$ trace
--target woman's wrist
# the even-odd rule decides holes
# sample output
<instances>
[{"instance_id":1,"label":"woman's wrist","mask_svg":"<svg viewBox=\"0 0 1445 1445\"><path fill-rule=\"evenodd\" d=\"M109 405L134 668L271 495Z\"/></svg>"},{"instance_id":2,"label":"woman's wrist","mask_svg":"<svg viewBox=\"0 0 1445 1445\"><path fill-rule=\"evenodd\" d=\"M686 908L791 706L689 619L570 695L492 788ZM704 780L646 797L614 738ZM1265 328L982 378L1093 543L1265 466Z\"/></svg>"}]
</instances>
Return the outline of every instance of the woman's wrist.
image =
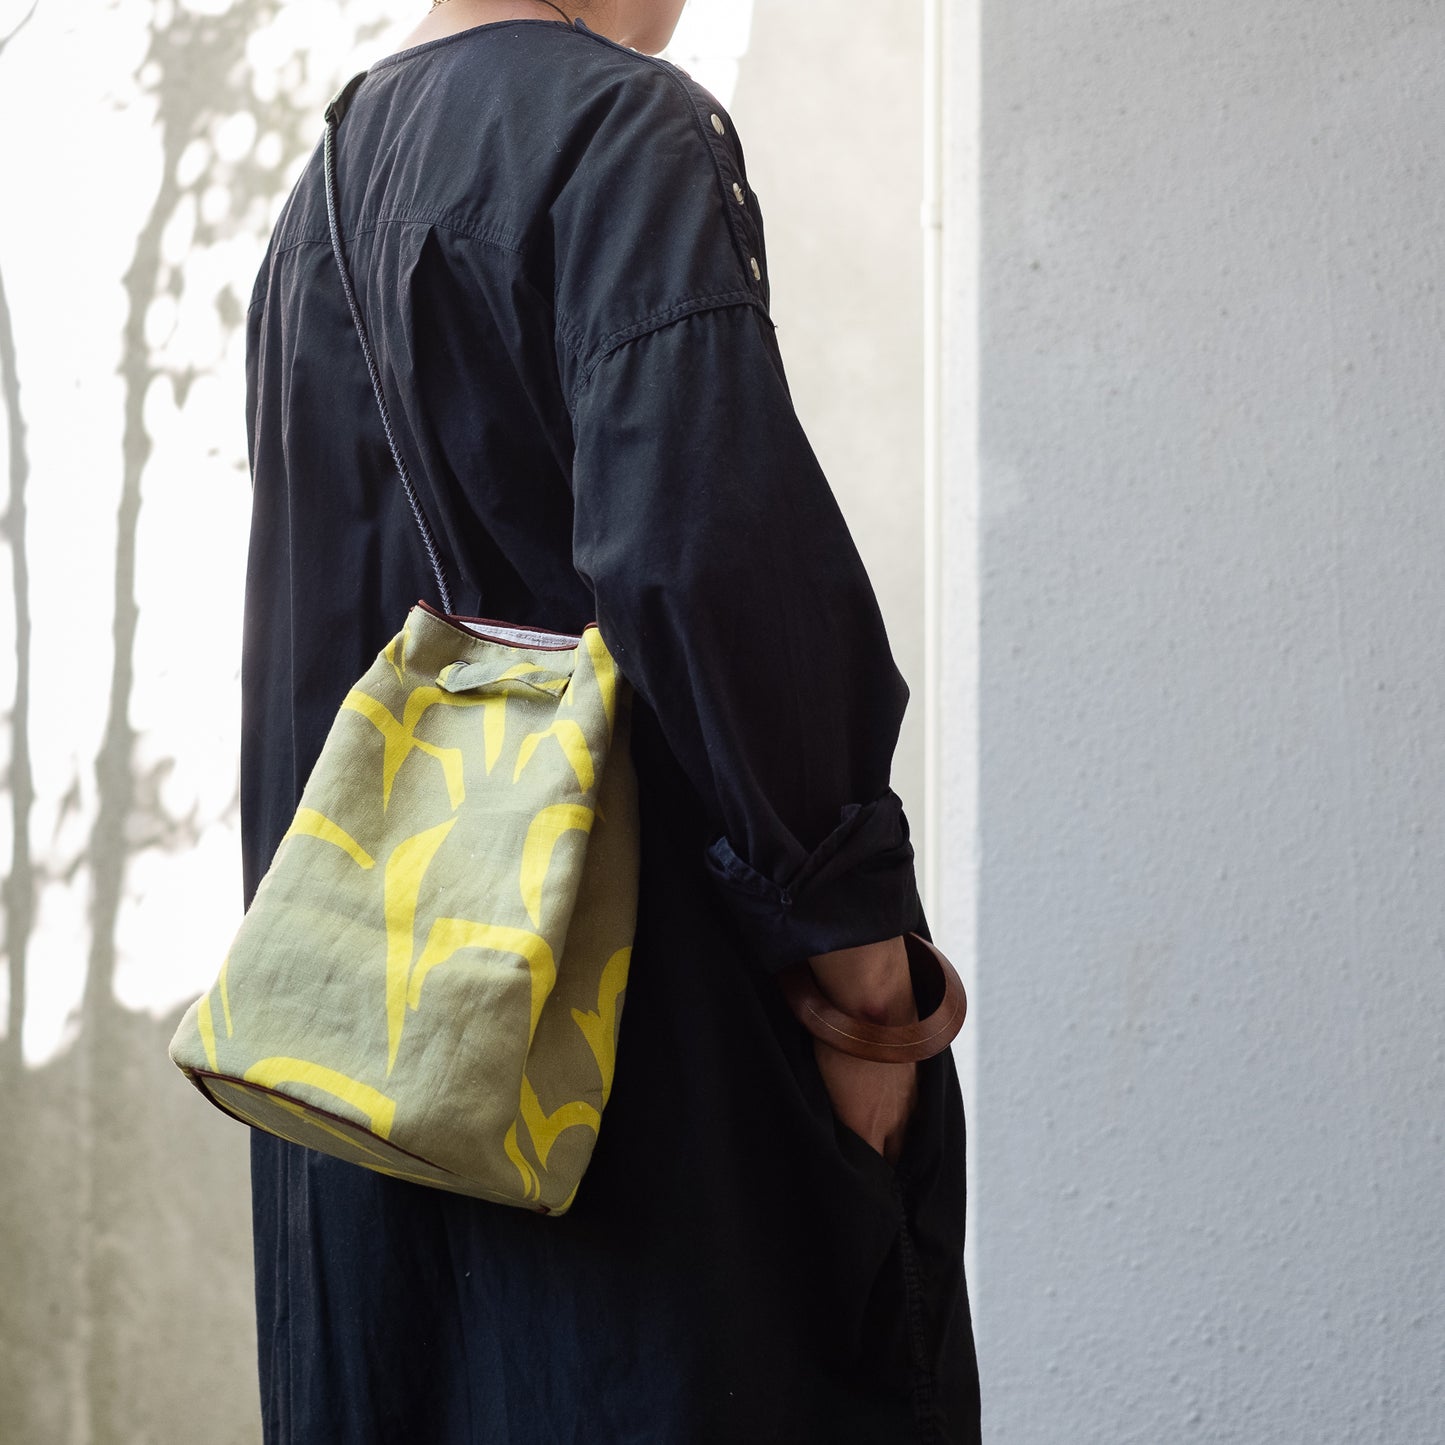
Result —
<instances>
[{"instance_id":1,"label":"woman's wrist","mask_svg":"<svg viewBox=\"0 0 1445 1445\"><path fill-rule=\"evenodd\" d=\"M808 961L820 989L835 1006L856 1018L889 1026L917 1022L918 1016L905 940L901 935L896 938L813 956Z\"/></svg>"}]
</instances>

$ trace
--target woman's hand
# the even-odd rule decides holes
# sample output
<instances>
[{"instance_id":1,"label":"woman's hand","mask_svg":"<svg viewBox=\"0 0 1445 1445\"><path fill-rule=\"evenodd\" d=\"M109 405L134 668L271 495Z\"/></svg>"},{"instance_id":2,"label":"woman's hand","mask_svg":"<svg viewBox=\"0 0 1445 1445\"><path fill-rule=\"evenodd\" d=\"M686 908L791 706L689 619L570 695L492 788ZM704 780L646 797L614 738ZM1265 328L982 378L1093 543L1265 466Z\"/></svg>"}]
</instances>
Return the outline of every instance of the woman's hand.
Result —
<instances>
[{"instance_id":1,"label":"woman's hand","mask_svg":"<svg viewBox=\"0 0 1445 1445\"><path fill-rule=\"evenodd\" d=\"M917 1064L877 1063L843 1053L814 1038L814 1047L818 1068L838 1118L891 1163L898 1161L906 1128L917 1101ZM899 938L816 956L808 959L819 986L833 1003L852 1016L891 1026L918 1021L904 939Z\"/></svg>"},{"instance_id":2,"label":"woman's hand","mask_svg":"<svg viewBox=\"0 0 1445 1445\"><path fill-rule=\"evenodd\" d=\"M906 1126L917 1102L917 1063L880 1063L859 1059L839 1051L815 1038L813 1042L818 1067L838 1118L892 1164L899 1162Z\"/></svg>"}]
</instances>

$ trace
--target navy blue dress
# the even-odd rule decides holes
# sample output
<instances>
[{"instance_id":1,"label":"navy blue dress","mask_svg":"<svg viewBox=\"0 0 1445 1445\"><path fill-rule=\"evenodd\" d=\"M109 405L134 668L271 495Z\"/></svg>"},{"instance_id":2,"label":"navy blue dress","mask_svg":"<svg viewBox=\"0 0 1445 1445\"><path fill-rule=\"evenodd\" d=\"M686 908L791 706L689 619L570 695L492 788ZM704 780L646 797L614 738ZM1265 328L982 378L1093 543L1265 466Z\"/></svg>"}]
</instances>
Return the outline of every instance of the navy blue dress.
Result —
<instances>
[{"instance_id":1,"label":"navy blue dress","mask_svg":"<svg viewBox=\"0 0 1445 1445\"><path fill-rule=\"evenodd\" d=\"M555 1219L402 1183L255 1133L252 1169L261 1398L267 1442L476 1442L482 1445L889 1445L977 1440L977 1380L964 1274L964 1115L951 1053L920 1064L920 1101L895 1168L834 1116L807 1036L788 1011L773 975L792 960L925 927L906 819L888 778L907 695L857 550L793 411L770 317L763 227L729 115L678 69L560 20L489 23L379 59L355 91L337 136L340 213L351 267L399 435L449 567L456 611L573 632L595 618L636 694L633 747L641 791L643 855L638 927L611 1097L591 1165L570 1212ZM278 221L247 312L248 434L254 491L243 654L242 810L247 900L282 836L343 694L433 583L392 465L329 244L319 144Z\"/></svg>"}]
</instances>

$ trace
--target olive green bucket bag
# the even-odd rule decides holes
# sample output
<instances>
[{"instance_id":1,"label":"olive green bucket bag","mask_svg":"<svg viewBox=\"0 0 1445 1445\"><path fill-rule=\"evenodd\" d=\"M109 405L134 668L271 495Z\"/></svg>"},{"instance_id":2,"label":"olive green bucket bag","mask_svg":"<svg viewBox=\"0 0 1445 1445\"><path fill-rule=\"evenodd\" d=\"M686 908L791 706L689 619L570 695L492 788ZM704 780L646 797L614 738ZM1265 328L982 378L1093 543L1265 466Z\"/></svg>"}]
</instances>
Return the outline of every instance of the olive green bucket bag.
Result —
<instances>
[{"instance_id":1,"label":"olive green bucket bag","mask_svg":"<svg viewBox=\"0 0 1445 1445\"><path fill-rule=\"evenodd\" d=\"M636 916L639 830L635 778L628 745L632 694L593 624L575 636L454 615L431 530L393 436L384 395L348 274L336 217L333 136L358 75L327 108L325 165L332 243L397 468L432 562L444 612L420 602L343 702L297 808L212 988L186 1013L169 1048L172 1059L214 1104L252 1126L367 1168L426 1185L554 1215L570 1208L590 1158L611 1086Z\"/></svg>"}]
</instances>

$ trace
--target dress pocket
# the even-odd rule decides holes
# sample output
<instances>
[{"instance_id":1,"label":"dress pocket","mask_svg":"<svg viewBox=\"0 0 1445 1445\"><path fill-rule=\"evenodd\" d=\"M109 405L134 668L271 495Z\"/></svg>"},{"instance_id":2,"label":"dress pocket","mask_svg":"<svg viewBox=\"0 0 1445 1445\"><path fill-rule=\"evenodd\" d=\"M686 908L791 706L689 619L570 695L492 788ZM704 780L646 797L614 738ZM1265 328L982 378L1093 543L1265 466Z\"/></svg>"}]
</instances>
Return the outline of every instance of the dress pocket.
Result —
<instances>
[{"instance_id":1,"label":"dress pocket","mask_svg":"<svg viewBox=\"0 0 1445 1445\"><path fill-rule=\"evenodd\" d=\"M951 1082L956 1092L956 1074L949 1049L917 1063L917 1098L905 1128L901 1151L896 1164L890 1162L837 1114L818 1063L819 1050L830 1047L825 1043L817 1043L810 1038L808 1052L813 1083L830 1111L839 1148L853 1165L892 1190L900 1181L917 1179L928 1173L941 1138L944 1097ZM942 982L930 971L914 963L912 970L914 997L919 1018L925 1018L937 1008L942 998ZM880 1071L895 1065L877 1065Z\"/></svg>"},{"instance_id":2,"label":"dress pocket","mask_svg":"<svg viewBox=\"0 0 1445 1445\"><path fill-rule=\"evenodd\" d=\"M952 1071L948 1052L917 1063L917 1098L904 1130L903 1142L897 1162L891 1162L838 1115L817 1062L816 1053L809 1049L814 1081L821 1098L825 1101L832 1119L837 1146L848 1161L861 1173L876 1180L879 1186L891 1194L904 1181L914 1182L928 1176L936 1162L936 1153L941 1144L939 1105Z\"/></svg>"}]
</instances>

